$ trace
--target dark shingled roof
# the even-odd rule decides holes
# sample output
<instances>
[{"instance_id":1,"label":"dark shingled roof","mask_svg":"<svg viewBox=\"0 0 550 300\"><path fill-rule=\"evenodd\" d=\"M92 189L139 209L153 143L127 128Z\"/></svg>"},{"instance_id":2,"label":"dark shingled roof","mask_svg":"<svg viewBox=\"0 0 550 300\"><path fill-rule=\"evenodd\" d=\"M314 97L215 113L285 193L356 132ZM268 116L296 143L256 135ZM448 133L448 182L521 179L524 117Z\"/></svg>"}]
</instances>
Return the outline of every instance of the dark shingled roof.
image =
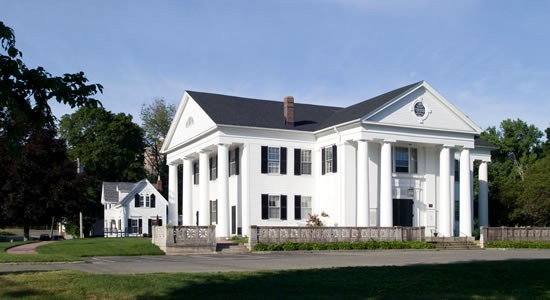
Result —
<instances>
[{"instance_id":1,"label":"dark shingled roof","mask_svg":"<svg viewBox=\"0 0 550 300\"><path fill-rule=\"evenodd\" d=\"M478 136L476 136L474 142L475 147L478 148L478 147L481 148L498 149L498 147L490 142L485 140Z\"/></svg>"},{"instance_id":2,"label":"dark shingled roof","mask_svg":"<svg viewBox=\"0 0 550 300\"><path fill-rule=\"evenodd\" d=\"M103 186L104 200L107 202L119 202L119 190L128 193L132 190L134 189L137 184L138 183L124 182L103 182ZM118 190L117 189L118 186Z\"/></svg>"},{"instance_id":3,"label":"dark shingled roof","mask_svg":"<svg viewBox=\"0 0 550 300\"><path fill-rule=\"evenodd\" d=\"M421 82L417 82L391 91L346 108L295 103L294 108L295 126L285 125L283 111L283 101L278 101L255 99L224 95L191 91L186 91L210 117L216 124L279 129L288 129L306 131L314 131L358 119L367 114L383 106Z\"/></svg>"}]
</instances>

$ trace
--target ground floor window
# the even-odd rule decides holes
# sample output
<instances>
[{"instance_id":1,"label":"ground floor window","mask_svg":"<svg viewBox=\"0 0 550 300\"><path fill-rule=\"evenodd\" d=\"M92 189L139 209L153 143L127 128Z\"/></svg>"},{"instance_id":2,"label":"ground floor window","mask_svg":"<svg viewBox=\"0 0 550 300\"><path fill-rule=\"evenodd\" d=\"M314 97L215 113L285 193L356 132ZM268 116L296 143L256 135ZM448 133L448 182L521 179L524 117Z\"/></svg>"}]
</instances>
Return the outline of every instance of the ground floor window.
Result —
<instances>
[{"instance_id":1,"label":"ground floor window","mask_svg":"<svg viewBox=\"0 0 550 300\"><path fill-rule=\"evenodd\" d=\"M129 233L134 234L141 234L142 232L142 219L140 218L132 218L128 220Z\"/></svg>"},{"instance_id":2,"label":"ground floor window","mask_svg":"<svg viewBox=\"0 0 550 300\"><path fill-rule=\"evenodd\" d=\"M286 204L287 200L287 195L274 195L262 194L262 219L274 219L287 220L287 212L286 214L287 206Z\"/></svg>"}]
</instances>

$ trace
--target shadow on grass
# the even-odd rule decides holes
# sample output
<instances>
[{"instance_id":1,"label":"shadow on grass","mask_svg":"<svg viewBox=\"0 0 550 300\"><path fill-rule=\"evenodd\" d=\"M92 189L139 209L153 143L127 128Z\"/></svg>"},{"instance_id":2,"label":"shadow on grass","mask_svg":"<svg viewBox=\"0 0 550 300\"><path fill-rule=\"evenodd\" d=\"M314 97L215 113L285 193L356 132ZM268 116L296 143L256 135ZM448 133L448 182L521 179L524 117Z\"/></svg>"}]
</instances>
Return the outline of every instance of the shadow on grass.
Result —
<instances>
[{"instance_id":1,"label":"shadow on grass","mask_svg":"<svg viewBox=\"0 0 550 300\"><path fill-rule=\"evenodd\" d=\"M138 296L137 299L183 299L205 298L210 299L303 299L336 298L340 299L375 298L401 298L405 299L416 298L486 298L550 298L550 259L548 260L515 260L491 262L479 262L435 265L420 265L396 267L357 267L267 272L237 273L197 274L192 281L182 278L180 287L171 289L163 296L148 294ZM177 277L183 274L172 274Z\"/></svg>"}]
</instances>

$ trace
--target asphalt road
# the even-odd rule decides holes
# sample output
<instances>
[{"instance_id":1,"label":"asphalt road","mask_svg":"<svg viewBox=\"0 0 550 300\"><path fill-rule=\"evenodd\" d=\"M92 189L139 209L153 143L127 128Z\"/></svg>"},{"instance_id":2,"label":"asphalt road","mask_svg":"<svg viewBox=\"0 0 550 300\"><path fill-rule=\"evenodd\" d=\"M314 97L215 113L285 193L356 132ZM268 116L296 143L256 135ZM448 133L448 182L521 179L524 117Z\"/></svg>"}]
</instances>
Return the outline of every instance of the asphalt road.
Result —
<instances>
[{"instance_id":1,"label":"asphalt road","mask_svg":"<svg viewBox=\"0 0 550 300\"><path fill-rule=\"evenodd\" d=\"M167 256L94 257L88 258L85 262L69 263L32 263L0 264L0 272L64 270L76 270L93 273L119 274L126 273L185 272L219 272L242 271L277 270L364 266L398 266L418 264L440 264L475 261L501 261L523 259L550 259L550 249L488 249L486 250L403 250L311 252L285 252L234 254L219 254L197 255Z\"/></svg>"}]
</instances>

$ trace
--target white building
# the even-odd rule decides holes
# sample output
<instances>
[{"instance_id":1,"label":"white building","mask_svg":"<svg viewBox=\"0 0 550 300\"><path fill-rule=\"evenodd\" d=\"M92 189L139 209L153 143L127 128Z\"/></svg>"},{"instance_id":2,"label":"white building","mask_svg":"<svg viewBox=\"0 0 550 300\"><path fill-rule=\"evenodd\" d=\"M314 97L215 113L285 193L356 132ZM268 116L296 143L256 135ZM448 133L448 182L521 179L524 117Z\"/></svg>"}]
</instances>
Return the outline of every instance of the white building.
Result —
<instances>
[{"instance_id":1,"label":"white building","mask_svg":"<svg viewBox=\"0 0 550 300\"><path fill-rule=\"evenodd\" d=\"M250 225L267 226L289 226L304 225L309 213L327 212L329 226L425 226L427 235L437 232L441 236L472 236L474 214L479 213L480 225L487 225L487 164L490 160L491 145L478 139L481 129L426 82L422 80L345 108L295 103L291 96L280 102L188 91L183 96L163 147L169 166L169 224L176 224L178 219L178 181L182 180L182 225L201 225L216 224L216 235L222 238L237 234L249 235ZM473 212L473 161L479 161L480 195L480 212ZM177 166L183 164L183 175L179 179Z\"/></svg>"},{"instance_id":2,"label":"white building","mask_svg":"<svg viewBox=\"0 0 550 300\"><path fill-rule=\"evenodd\" d=\"M129 236L142 236L143 234L152 235L152 225L163 225L167 217L167 212L168 202L148 180L144 179L136 183L126 182L103 182L101 201L104 207L104 233L106 237Z\"/></svg>"}]
</instances>

